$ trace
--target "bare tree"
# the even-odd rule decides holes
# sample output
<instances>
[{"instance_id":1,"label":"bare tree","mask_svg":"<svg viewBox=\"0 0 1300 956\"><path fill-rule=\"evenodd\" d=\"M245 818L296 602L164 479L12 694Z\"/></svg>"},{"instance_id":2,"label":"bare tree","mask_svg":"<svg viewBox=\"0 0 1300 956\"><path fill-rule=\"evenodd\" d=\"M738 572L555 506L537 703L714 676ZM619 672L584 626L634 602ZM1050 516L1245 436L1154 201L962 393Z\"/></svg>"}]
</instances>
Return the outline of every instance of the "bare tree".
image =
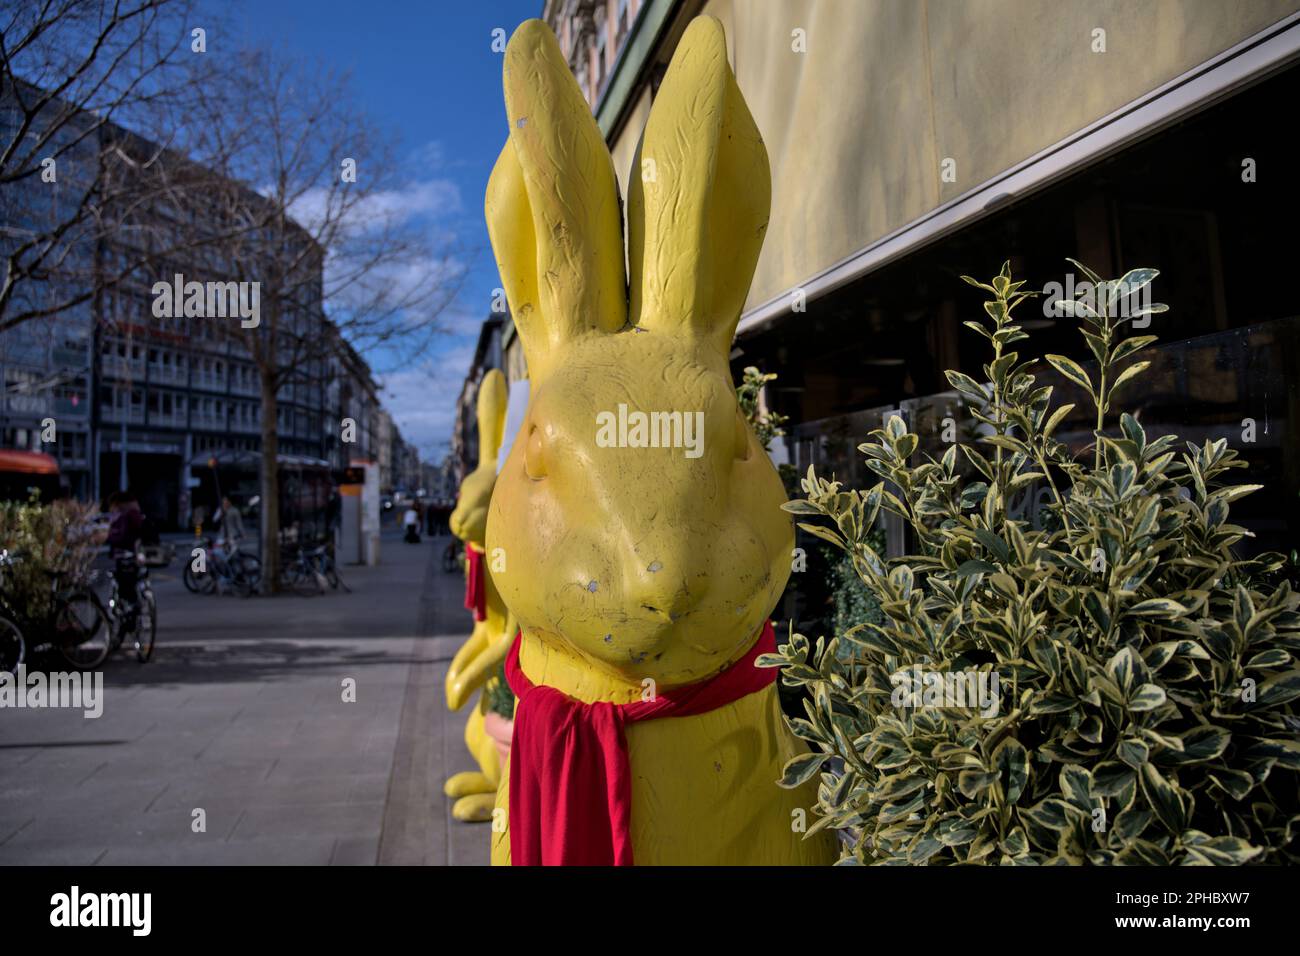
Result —
<instances>
[{"instance_id":1,"label":"bare tree","mask_svg":"<svg viewBox=\"0 0 1300 956\"><path fill-rule=\"evenodd\" d=\"M93 255L95 240L120 226L113 214L126 208L115 195L107 175L114 146L104 134L122 124L133 127L150 126L153 111L181 95L191 74L183 68L194 41L189 28L190 0L5 0L0 3L0 333L32 319L54 316L91 300L104 286L120 279L118 271L106 271ZM32 200L44 186L48 196ZM120 263L128 271L142 263Z\"/></svg>"},{"instance_id":2,"label":"bare tree","mask_svg":"<svg viewBox=\"0 0 1300 956\"><path fill-rule=\"evenodd\" d=\"M411 360L421 355L437 330L439 316L457 293L464 274L451 247L441 247L407 215L414 187L388 140L353 101L345 78L311 70L303 64L253 52L234 59L226 69L194 86L200 93L186 128L185 153L206 175L200 184L189 183L178 194L196 210L190 221L207 223L213 235L193 237L190 254L209 263L214 277L257 284L257 318L207 319L243 345L258 371L261 395L261 540L264 580L274 588L279 570L278 407L283 391L324 380L345 348L372 354L379 348Z\"/></svg>"}]
</instances>

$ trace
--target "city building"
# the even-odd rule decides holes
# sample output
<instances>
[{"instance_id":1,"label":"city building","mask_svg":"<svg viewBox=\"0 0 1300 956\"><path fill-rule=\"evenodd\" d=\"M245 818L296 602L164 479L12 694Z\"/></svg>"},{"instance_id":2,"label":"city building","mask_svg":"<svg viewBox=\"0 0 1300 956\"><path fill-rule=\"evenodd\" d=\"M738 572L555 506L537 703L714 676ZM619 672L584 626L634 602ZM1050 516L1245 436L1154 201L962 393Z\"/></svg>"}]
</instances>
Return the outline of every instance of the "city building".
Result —
<instances>
[{"instance_id":1,"label":"city building","mask_svg":"<svg viewBox=\"0 0 1300 956\"><path fill-rule=\"evenodd\" d=\"M647 0L546 0L542 16L553 28L580 87L594 110L601 100L638 15Z\"/></svg>"},{"instance_id":2,"label":"city building","mask_svg":"<svg viewBox=\"0 0 1300 956\"><path fill-rule=\"evenodd\" d=\"M137 494L145 511L164 528L182 528L212 511L223 494L245 504L257 496L262 439L262 381L243 339L211 319L155 313L154 283L177 276L221 283L241 279L219 249L204 247L200 238L221 224L201 221L141 184L142 197L121 229L72 244L63 281L94 282L96 274L115 276L83 304L0 333L0 380L4 385L0 414L3 447L46 451L56 457L71 494L100 501L124 484ZM306 258L315 273L302 300L287 303L281 320L299 339L329 342L298 361L289 362L277 393L277 458L292 487L316 485L357 459L390 461L397 432L381 405L369 366L326 317L321 303L321 251ZM58 215L60 203L76 200L76 169L92 169L107 156L142 157L157 152L157 146L113 124L104 124L71 153L57 186L32 178L0 188L0 243L15 243ZM59 301L53 281L24 284L25 301ZM192 166L182 157L168 156L174 170ZM297 242L312 243L311 236L293 226ZM176 235L195 236L195 242L169 242ZM14 120L0 103L0 123ZM127 268L143 257L147 268Z\"/></svg>"},{"instance_id":3,"label":"city building","mask_svg":"<svg viewBox=\"0 0 1300 956\"><path fill-rule=\"evenodd\" d=\"M486 372L494 368L503 370L509 382L526 378L522 352L509 314L493 313L482 324L472 360L459 394L451 442L452 478L457 489L465 476L478 465L477 399L479 387ZM507 366L507 352L513 355L513 361ZM513 340L513 348L508 348L507 339Z\"/></svg>"},{"instance_id":4,"label":"city building","mask_svg":"<svg viewBox=\"0 0 1300 956\"><path fill-rule=\"evenodd\" d=\"M330 333L334 340L330 353L330 370L325 398L326 406L330 411L324 426L326 434L326 456L332 468L338 470L348 467L354 459L372 460L376 455L375 422L380 406L377 387L368 364L338 333L336 329L331 328Z\"/></svg>"}]
</instances>

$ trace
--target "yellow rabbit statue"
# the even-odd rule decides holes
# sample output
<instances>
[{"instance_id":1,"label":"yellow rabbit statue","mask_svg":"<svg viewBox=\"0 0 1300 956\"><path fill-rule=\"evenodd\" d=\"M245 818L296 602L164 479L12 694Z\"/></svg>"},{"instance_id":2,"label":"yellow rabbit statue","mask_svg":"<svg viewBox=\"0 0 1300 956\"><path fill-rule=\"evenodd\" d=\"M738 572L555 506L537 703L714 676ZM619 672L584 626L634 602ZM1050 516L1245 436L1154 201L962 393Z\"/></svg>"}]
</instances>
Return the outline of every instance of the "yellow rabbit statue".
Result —
<instances>
[{"instance_id":1,"label":"yellow rabbit statue","mask_svg":"<svg viewBox=\"0 0 1300 956\"><path fill-rule=\"evenodd\" d=\"M490 178L485 203L489 232L531 378L528 410L492 494L485 545L510 557L495 583L522 629L505 665L518 698L508 768L496 801L504 827L494 825L492 859L496 864L823 864L837 857L828 834L805 834L815 783L793 791L777 787L785 762L803 749L782 722L772 670L754 667L756 653L772 645L769 617L790 575L794 534L781 482L739 409L727 359L769 218L770 176L765 147L730 69L722 26L702 16L689 24L658 93L633 168L627 211L627 278L619 198L612 162L596 123L547 25L534 19L519 26L505 51L504 82L509 137Z\"/></svg>"},{"instance_id":2,"label":"yellow rabbit statue","mask_svg":"<svg viewBox=\"0 0 1300 956\"><path fill-rule=\"evenodd\" d=\"M483 545L488 507L496 477L496 463L504 432L507 395L505 378L499 370L488 370L480 385L477 401L479 440L479 465L463 480L457 504L448 522L452 533L465 542L469 575L478 571L485 594L481 601L484 617L475 621L473 632L457 652L446 675L445 690L448 707L453 711L461 709L484 683L495 674L505 654L514 631L487 567ZM484 730L484 702L481 695L470 711L465 730L465 744L481 770L457 773L446 781L443 792L456 800L452 812L456 819L469 822L490 820L501 771L497 748Z\"/></svg>"}]
</instances>

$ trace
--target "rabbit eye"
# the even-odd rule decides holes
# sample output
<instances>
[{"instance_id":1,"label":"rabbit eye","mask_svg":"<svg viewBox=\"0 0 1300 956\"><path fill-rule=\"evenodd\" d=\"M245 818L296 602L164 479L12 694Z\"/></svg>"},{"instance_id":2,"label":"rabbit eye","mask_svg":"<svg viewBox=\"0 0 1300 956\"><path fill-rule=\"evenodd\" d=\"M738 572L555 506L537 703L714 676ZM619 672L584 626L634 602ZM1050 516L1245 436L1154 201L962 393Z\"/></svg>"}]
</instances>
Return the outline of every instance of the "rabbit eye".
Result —
<instances>
[{"instance_id":1,"label":"rabbit eye","mask_svg":"<svg viewBox=\"0 0 1300 956\"><path fill-rule=\"evenodd\" d=\"M746 461L750 458L751 452L750 433L743 414L738 409L735 421L735 459L739 461Z\"/></svg>"},{"instance_id":2,"label":"rabbit eye","mask_svg":"<svg viewBox=\"0 0 1300 956\"><path fill-rule=\"evenodd\" d=\"M533 480L540 480L546 477L545 447L541 430L534 424L530 430L525 448L524 465L527 476Z\"/></svg>"}]
</instances>

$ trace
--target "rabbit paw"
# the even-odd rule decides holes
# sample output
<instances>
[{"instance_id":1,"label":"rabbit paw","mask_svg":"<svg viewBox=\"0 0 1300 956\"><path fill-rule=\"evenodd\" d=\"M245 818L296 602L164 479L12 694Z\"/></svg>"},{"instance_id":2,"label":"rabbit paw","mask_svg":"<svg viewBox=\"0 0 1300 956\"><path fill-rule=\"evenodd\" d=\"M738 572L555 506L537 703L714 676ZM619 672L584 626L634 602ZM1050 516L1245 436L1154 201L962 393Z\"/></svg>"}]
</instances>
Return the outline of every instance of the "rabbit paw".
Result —
<instances>
[{"instance_id":1,"label":"rabbit paw","mask_svg":"<svg viewBox=\"0 0 1300 956\"><path fill-rule=\"evenodd\" d=\"M495 794L496 786L482 773L475 771L468 771L455 774L444 783L444 795L455 799L473 795Z\"/></svg>"},{"instance_id":2,"label":"rabbit paw","mask_svg":"<svg viewBox=\"0 0 1300 956\"><path fill-rule=\"evenodd\" d=\"M452 814L455 819L462 822L485 822L491 820L496 798L495 791L490 793L477 793L462 797L453 805Z\"/></svg>"}]
</instances>

